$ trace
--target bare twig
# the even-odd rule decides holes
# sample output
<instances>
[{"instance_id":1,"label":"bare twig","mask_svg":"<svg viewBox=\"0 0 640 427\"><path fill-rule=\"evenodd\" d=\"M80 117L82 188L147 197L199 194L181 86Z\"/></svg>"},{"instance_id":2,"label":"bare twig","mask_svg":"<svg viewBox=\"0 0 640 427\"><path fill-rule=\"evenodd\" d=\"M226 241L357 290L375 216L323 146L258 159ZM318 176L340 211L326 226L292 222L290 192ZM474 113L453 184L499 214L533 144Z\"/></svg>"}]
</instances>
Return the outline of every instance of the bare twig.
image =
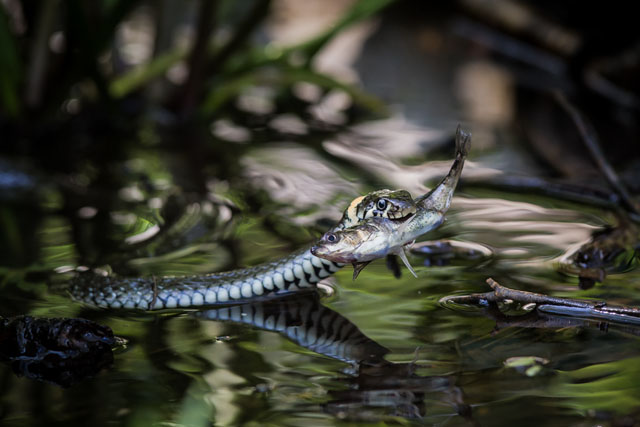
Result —
<instances>
[{"instance_id":1,"label":"bare twig","mask_svg":"<svg viewBox=\"0 0 640 427\"><path fill-rule=\"evenodd\" d=\"M613 188L620 195L622 204L633 213L638 214L640 212L623 183L621 181L613 168L606 159L600 147L600 144L594 128L577 108L571 104L563 94L556 91L554 94L555 98L560 105L570 116L574 122L592 158Z\"/></svg>"},{"instance_id":2,"label":"bare twig","mask_svg":"<svg viewBox=\"0 0 640 427\"><path fill-rule=\"evenodd\" d=\"M493 29L485 25L463 18L459 18L453 22L453 32L458 36L465 39L470 40L479 45L486 47L507 57L513 58L557 76L565 76L567 67L565 61L557 55L550 53L502 32ZM569 85L569 83L561 80L563 86Z\"/></svg>"},{"instance_id":3,"label":"bare twig","mask_svg":"<svg viewBox=\"0 0 640 427\"><path fill-rule=\"evenodd\" d=\"M501 312L494 303L483 311L485 315L493 319L496 323L493 333L497 332L503 329L512 327L527 328L557 329L572 328L593 328L598 329L604 332L615 331L640 336L640 325L635 322L622 324L606 322L599 319L590 319L583 316L578 317L563 315L535 310L522 315L507 315Z\"/></svg>"},{"instance_id":4,"label":"bare twig","mask_svg":"<svg viewBox=\"0 0 640 427\"><path fill-rule=\"evenodd\" d=\"M483 21L516 35L521 39L531 39L548 50L552 50L566 57L572 56L583 44L583 37L576 31L558 24L547 18L533 7L525 2L506 0L485 1L481 0L461 0L462 7L479 16Z\"/></svg>"},{"instance_id":5,"label":"bare twig","mask_svg":"<svg viewBox=\"0 0 640 427\"><path fill-rule=\"evenodd\" d=\"M568 316L596 318L614 322L640 324L640 310L634 308L622 307L572 307L552 305L540 305L536 308L541 312Z\"/></svg>"},{"instance_id":6,"label":"bare twig","mask_svg":"<svg viewBox=\"0 0 640 427\"><path fill-rule=\"evenodd\" d=\"M493 289L496 301L503 301L509 299L522 303L551 304L574 307L578 307L582 308L591 306L588 301L551 297L543 294L539 294L530 292L511 289L503 286L491 278L486 279L486 283Z\"/></svg>"},{"instance_id":7,"label":"bare twig","mask_svg":"<svg viewBox=\"0 0 640 427\"><path fill-rule=\"evenodd\" d=\"M631 91L624 87L615 83L612 79L607 78L607 74L616 74L622 71L626 71L640 64L640 44L636 44L628 50L612 57L599 60L593 63L585 70L584 77L585 84L594 91L616 103L625 107L638 109L640 106L640 98Z\"/></svg>"},{"instance_id":8,"label":"bare twig","mask_svg":"<svg viewBox=\"0 0 640 427\"><path fill-rule=\"evenodd\" d=\"M497 303L516 302L522 304L536 304L536 309L540 312L576 317L587 317L601 319L613 322L631 324L640 324L640 308L620 306L609 306L605 301L594 301L552 297L546 295L512 289L503 286L491 278L487 278L487 282L493 291L485 293L459 296L446 296L439 301L444 304L449 303L486 305L488 303Z\"/></svg>"}]
</instances>

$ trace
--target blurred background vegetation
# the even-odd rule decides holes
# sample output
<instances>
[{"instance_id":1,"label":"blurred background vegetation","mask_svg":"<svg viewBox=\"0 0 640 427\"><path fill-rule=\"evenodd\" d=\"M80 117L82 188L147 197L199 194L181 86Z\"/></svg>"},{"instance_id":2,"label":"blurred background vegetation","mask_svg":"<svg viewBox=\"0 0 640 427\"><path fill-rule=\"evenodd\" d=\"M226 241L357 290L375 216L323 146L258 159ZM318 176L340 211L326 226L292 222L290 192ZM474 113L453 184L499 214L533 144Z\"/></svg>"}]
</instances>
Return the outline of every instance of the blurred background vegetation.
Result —
<instances>
[{"instance_id":1,"label":"blurred background vegetation","mask_svg":"<svg viewBox=\"0 0 640 427\"><path fill-rule=\"evenodd\" d=\"M314 137L303 137L318 148L322 138L362 116L382 115L385 106L373 96L313 66L315 55L340 32L388 7L390 0L347 2L329 7L316 26L294 42L273 40L278 18L291 20L286 2L274 8L271 1L57 1L8 1L0 9L0 135L0 187L5 207L0 228L10 244L3 251L5 266L27 266L35 260L38 245L34 238L42 209L69 217L78 240L79 262L95 264L98 252L113 253L124 238L109 216L114 210L134 208L161 194L162 214L140 225L142 231L153 222L171 222L182 215L188 203L208 197L212 176L219 183L240 178L242 153L264 142L302 135L300 125L314 129ZM311 107L329 93L345 93L354 103L353 108L335 120L325 120ZM144 194L143 200L116 194L134 181ZM253 199L249 189L235 201L244 206ZM78 221L78 212L89 205L89 211Z\"/></svg>"},{"instance_id":2,"label":"blurred background vegetation","mask_svg":"<svg viewBox=\"0 0 640 427\"><path fill-rule=\"evenodd\" d=\"M458 1L445 4L387 0L312 2L304 6L292 1L249 0L235 1L34 1L4 0L0 9L0 135L0 170L5 172L3 197L13 200L43 184L54 190L54 207L74 215L85 205L97 208L95 221L106 227L99 219L123 200L106 190L122 189L133 178L152 191L159 169L149 166L145 172L126 163L142 151L180 154L169 162L164 175L188 197L206 195L212 178L224 183L239 177L242 156L257 145L280 140L299 140L325 157L336 158L321 147L323 141L365 119L398 116L394 106L401 104L408 119L443 130L462 120L475 130L477 150L514 140L524 141L531 159L546 166L548 176L565 177L577 182L598 182L602 177L577 131L550 93L566 94L582 109L606 142L607 157L627 171L627 181L637 189L638 117L638 35L624 6L602 8L577 2ZM2 229L15 243L22 220L24 237L35 219L5 214ZM237 202L254 208L260 197L248 190ZM29 256L13 249L9 263L27 263ZM100 245L113 248L113 243L97 235ZM81 262L95 262L95 255L83 254ZM20 181L20 172L33 181Z\"/></svg>"},{"instance_id":3,"label":"blurred background vegetation","mask_svg":"<svg viewBox=\"0 0 640 427\"><path fill-rule=\"evenodd\" d=\"M346 160L321 147L324 142L365 119L399 116L446 131L462 120L474 129L477 153L516 141L523 142L529 158L546 169L544 175L597 184L606 181L593 154L556 99L558 94L571 97L606 142L606 157L624 170L623 180L637 191L638 149L638 34L623 2L605 8L575 2L458 1L445 4L384 0L313 2L301 5L293 1L248 0L138 1L133 0L69 1L3 0L0 10L0 164L2 199L15 205L15 211L4 210L0 227L10 245L0 254L7 265L27 265L35 260L34 226L40 219L37 209L48 209L67 216L73 227L81 263L95 264L101 253L115 252L124 236L114 228L109 212L131 209L161 194L162 220L170 223L173 210L209 195L212 184L243 190L229 195L236 205L259 212L266 199L242 177L243 155L261 145L283 140L300 142L341 166ZM379 183L381 178L364 173L362 182ZM149 224L137 224L141 232L158 218L148 218ZM131 193L131 181L144 197ZM46 194L47 203L31 203ZM144 165L135 161L145 152ZM621 198L633 212L627 196ZM351 171L351 178L363 171Z\"/></svg>"}]
</instances>

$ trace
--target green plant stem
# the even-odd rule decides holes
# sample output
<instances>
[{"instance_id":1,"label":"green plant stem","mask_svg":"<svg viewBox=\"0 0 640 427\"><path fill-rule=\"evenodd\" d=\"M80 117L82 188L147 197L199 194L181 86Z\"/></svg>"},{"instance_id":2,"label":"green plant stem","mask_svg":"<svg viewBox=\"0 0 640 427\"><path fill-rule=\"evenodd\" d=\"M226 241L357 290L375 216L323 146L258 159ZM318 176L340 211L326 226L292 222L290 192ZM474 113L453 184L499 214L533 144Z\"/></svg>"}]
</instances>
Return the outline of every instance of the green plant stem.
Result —
<instances>
[{"instance_id":1,"label":"green plant stem","mask_svg":"<svg viewBox=\"0 0 640 427\"><path fill-rule=\"evenodd\" d=\"M18 88L20 84L21 68L21 64L17 52L14 39L9 26L8 18L4 10L4 8L0 7L0 99L5 113L10 116L15 117L19 116L22 108L20 99L18 95Z\"/></svg>"},{"instance_id":2,"label":"green plant stem","mask_svg":"<svg viewBox=\"0 0 640 427\"><path fill-rule=\"evenodd\" d=\"M213 0L201 0L198 19L196 38L188 59L189 75L186 83L182 92L181 107L180 106L182 116L188 115L193 109L196 103L203 84L206 61L207 46L209 45L209 40L214 29L215 22L216 2Z\"/></svg>"},{"instance_id":3,"label":"green plant stem","mask_svg":"<svg viewBox=\"0 0 640 427\"><path fill-rule=\"evenodd\" d=\"M292 53L303 51L308 59L307 64L318 51L339 32L355 23L372 16L391 4L395 0L361 0L335 25L324 33L312 39L302 43L276 50L271 46L254 49L236 59L233 55L246 39L252 30L259 24L262 15L270 3L265 0L261 0L254 8L236 31L229 43L216 52L215 47L209 47L208 52L215 52L209 63L208 74L222 72L228 76L234 76L228 84L232 87L222 89L218 87L222 92L220 99L225 98L225 94L235 92L240 81L252 80L250 76L257 69L267 65L281 63ZM113 81L110 86L110 93L117 98L125 96L129 93L141 87L152 79L162 75L172 66L187 57L188 51L183 48L174 48L173 50L155 58L147 64L136 68L124 74ZM380 107L380 102L370 97L357 95L360 101L372 101ZM213 101L210 96L206 102L211 105L202 109L210 111L212 105L217 105L219 101ZM229 61L233 57L235 61Z\"/></svg>"},{"instance_id":4,"label":"green plant stem","mask_svg":"<svg viewBox=\"0 0 640 427\"><path fill-rule=\"evenodd\" d=\"M238 50L252 33L259 24L263 21L267 14L272 0L257 0L254 6L240 24L239 24L230 40L218 51L213 56L209 62L208 71L208 75L212 75L216 73L232 54Z\"/></svg>"},{"instance_id":5,"label":"green plant stem","mask_svg":"<svg viewBox=\"0 0 640 427\"><path fill-rule=\"evenodd\" d=\"M28 68L28 72L27 81L25 89L25 102L28 107L32 109L38 108L41 104L44 82L48 66L49 54L49 38L52 32L57 16L59 0L51 0L44 3L39 15L36 27L36 33L31 51L31 56Z\"/></svg>"}]
</instances>

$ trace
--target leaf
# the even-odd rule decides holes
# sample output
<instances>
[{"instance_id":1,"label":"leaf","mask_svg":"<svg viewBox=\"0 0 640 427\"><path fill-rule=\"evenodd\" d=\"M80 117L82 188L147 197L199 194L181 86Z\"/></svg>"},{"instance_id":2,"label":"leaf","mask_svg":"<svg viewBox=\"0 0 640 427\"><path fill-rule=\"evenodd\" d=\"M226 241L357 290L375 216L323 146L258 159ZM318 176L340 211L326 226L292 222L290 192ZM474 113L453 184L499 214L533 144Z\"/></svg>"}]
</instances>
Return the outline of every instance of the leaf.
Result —
<instances>
[{"instance_id":1,"label":"leaf","mask_svg":"<svg viewBox=\"0 0 640 427\"><path fill-rule=\"evenodd\" d=\"M110 84L109 89L110 94L115 98L121 98L127 95L133 91L143 86L152 80L164 74L172 66L187 56L188 50L184 48L180 47L158 56L148 63L135 68L116 79Z\"/></svg>"},{"instance_id":2,"label":"leaf","mask_svg":"<svg viewBox=\"0 0 640 427\"><path fill-rule=\"evenodd\" d=\"M352 85L338 81L330 76L302 67L292 67L285 64L278 64L277 73L269 74L268 78L259 75L262 70L256 70L240 75L229 81L221 81L221 86L217 86L211 89L208 96L202 104L201 112L206 115L212 114L227 102L242 92L245 88L262 82L274 85L288 86L298 82L307 82L315 84L326 89L337 89L343 91L352 97L355 103L376 114L385 115L386 107L382 101Z\"/></svg>"}]
</instances>

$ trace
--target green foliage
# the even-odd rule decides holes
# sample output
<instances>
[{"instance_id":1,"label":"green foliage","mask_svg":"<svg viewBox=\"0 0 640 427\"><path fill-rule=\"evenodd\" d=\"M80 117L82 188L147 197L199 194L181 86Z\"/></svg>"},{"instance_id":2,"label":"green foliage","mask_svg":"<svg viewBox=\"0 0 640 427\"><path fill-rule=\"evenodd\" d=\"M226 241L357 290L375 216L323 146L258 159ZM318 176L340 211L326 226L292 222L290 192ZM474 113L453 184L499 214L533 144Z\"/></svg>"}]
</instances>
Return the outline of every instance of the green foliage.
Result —
<instances>
[{"instance_id":1,"label":"green foliage","mask_svg":"<svg viewBox=\"0 0 640 427\"><path fill-rule=\"evenodd\" d=\"M280 77L269 82L279 88L286 88L299 81L309 81L324 88L345 91L363 107L377 113L383 111L380 102L356 88L313 70L311 63L316 54L340 32L384 9L392 0L359 0L329 29L313 38L291 46L276 49L270 44L256 46L249 38L269 14L270 0L232 4L224 2L210 4L204 0L198 3L200 16L193 22L196 39L188 46L156 46L151 58L132 68L117 66L120 46L118 31L143 2L126 0L107 0L88 2L69 0L61 4L40 2L33 15L26 16L25 26L35 29L22 34L13 34L8 16L0 8L0 89L3 114L14 119L30 114L56 110L72 96L80 96L81 101L95 103L117 114L121 112L108 107L113 101L134 95L148 101L161 103L177 114L199 111L208 115L217 113L229 100L257 82L263 67L276 65ZM175 31L179 17L161 20L160 16L171 12L166 3L145 4L145 13L154 20L157 41ZM189 67L187 80L176 87L163 78L169 69L182 61ZM65 36L65 51L54 55L47 46L55 28L54 22L62 26L58 31ZM223 42L216 41L216 27L229 20L234 23L230 37ZM196 94L196 108L190 111L186 106L190 92ZM25 112L23 94L28 92L35 101L29 100L29 112ZM290 66L291 57L304 58L300 65ZM162 93L162 97L146 98L153 83L155 95ZM28 80L23 81L23 70L27 70ZM113 64L105 68L105 57ZM157 91L159 80L164 90ZM19 53L17 45L26 50Z\"/></svg>"}]
</instances>

